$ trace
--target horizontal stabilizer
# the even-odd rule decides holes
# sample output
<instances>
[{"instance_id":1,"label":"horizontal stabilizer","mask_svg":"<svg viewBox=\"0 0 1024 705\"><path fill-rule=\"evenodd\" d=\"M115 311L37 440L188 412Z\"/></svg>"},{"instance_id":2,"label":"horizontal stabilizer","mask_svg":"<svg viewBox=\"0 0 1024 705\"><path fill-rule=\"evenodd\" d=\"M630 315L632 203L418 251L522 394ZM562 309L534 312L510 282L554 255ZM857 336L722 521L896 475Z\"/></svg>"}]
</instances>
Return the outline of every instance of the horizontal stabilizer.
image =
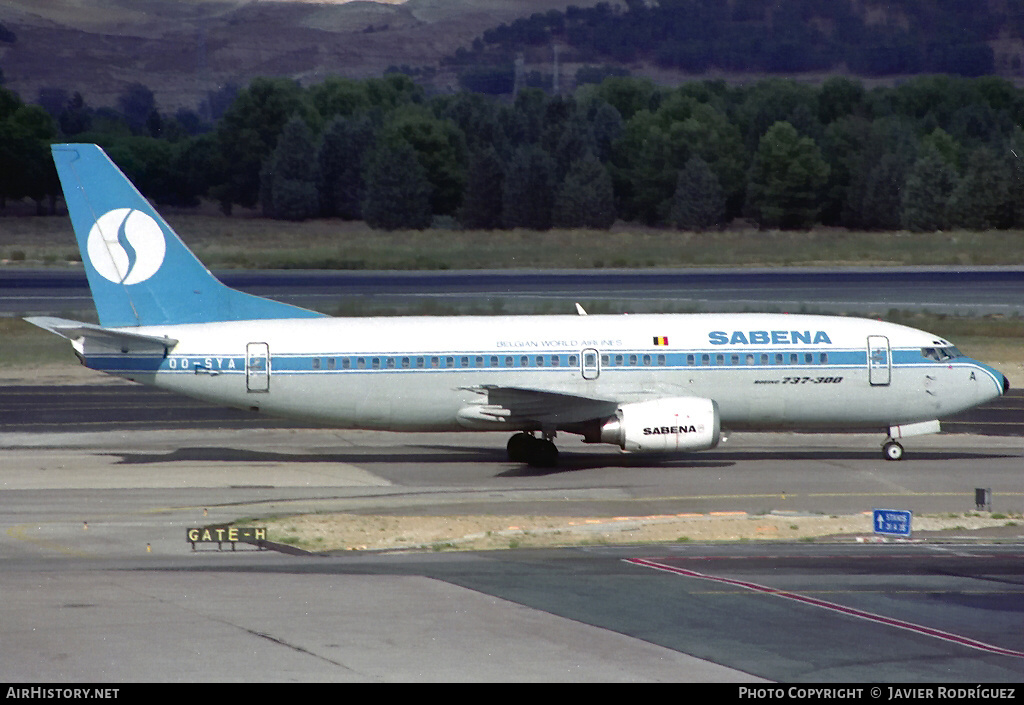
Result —
<instances>
[{"instance_id":1,"label":"horizontal stabilizer","mask_svg":"<svg viewBox=\"0 0 1024 705\"><path fill-rule=\"evenodd\" d=\"M161 336L153 336L132 332L107 328L98 325L53 317L28 317L23 320L74 342L90 343L90 347L97 347L128 352L166 352L177 344L177 340Z\"/></svg>"}]
</instances>

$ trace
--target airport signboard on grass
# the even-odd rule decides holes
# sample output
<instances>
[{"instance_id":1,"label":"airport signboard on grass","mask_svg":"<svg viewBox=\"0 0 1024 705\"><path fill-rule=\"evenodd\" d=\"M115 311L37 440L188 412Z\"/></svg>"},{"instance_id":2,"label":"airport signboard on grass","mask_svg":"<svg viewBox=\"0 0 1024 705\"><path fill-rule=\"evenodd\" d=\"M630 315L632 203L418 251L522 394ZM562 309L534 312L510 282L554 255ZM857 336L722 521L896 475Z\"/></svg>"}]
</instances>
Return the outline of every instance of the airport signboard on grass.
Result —
<instances>
[{"instance_id":1,"label":"airport signboard on grass","mask_svg":"<svg viewBox=\"0 0 1024 705\"><path fill-rule=\"evenodd\" d=\"M873 509L873 519L874 533L879 534L906 537L910 537L911 533L912 512L905 510L881 509Z\"/></svg>"}]
</instances>

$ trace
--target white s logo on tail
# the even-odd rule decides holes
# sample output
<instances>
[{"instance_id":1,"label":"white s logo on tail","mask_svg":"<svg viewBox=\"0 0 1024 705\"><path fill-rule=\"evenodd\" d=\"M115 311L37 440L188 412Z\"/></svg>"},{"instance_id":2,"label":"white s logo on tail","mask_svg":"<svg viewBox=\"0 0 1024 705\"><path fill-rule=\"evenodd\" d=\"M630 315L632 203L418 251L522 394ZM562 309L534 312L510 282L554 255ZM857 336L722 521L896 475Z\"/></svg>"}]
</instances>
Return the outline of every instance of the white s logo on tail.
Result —
<instances>
[{"instance_id":1,"label":"white s logo on tail","mask_svg":"<svg viewBox=\"0 0 1024 705\"><path fill-rule=\"evenodd\" d=\"M111 282L127 285L137 284L151 278L159 269L166 253L166 244L162 230L153 218L141 211L129 208L118 208L110 211L99 217L90 230L87 242L88 257L98 273Z\"/></svg>"}]
</instances>

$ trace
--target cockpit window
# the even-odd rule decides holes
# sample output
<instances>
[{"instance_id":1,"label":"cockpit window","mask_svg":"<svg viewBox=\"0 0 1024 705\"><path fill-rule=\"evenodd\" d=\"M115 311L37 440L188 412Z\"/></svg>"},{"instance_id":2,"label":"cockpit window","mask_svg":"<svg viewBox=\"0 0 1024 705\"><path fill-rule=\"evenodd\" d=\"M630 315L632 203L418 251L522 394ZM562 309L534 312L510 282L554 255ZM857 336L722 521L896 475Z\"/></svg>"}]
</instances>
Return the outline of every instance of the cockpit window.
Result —
<instances>
[{"instance_id":1,"label":"cockpit window","mask_svg":"<svg viewBox=\"0 0 1024 705\"><path fill-rule=\"evenodd\" d=\"M963 355L955 346L946 346L942 347L928 347L920 349L923 357L941 362L953 359Z\"/></svg>"}]
</instances>

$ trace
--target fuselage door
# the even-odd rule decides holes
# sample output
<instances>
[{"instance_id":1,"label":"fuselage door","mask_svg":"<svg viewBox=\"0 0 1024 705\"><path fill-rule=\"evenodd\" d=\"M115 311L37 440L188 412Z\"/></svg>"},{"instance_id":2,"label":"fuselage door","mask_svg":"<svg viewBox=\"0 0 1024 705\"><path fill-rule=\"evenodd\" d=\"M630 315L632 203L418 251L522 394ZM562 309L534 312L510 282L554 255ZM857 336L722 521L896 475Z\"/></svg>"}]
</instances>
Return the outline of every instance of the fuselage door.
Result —
<instances>
[{"instance_id":1,"label":"fuselage door","mask_svg":"<svg viewBox=\"0 0 1024 705\"><path fill-rule=\"evenodd\" d=\"M592 348L587 348L582 351L581 358L581 370L583 378L587 380L593 380L598 378L600 374L600 356L597 350Z\"/></svg>"},{"instance_id":2,"label":"fuselage door","mask_svg":"<svg viewBox=\"0 0 1024 705\"><path fill-rule=\"evenodd\" d=\"M872 386L885 386L890 384L891 378L891 354L888 337L882 336L868 336L867 341L869 381Z\"/></svg>"},{"instance_id":3,"label":"fuselage door","mask_svg":"<svg viewBox=\"0 0 1024 705\"><path fill-rule=\"evenodd\" d=\"M254 342L247 344L246 369L247 392L269 392L270 364L269 347L267 343Z\"/></svg>"}]
</instances>

